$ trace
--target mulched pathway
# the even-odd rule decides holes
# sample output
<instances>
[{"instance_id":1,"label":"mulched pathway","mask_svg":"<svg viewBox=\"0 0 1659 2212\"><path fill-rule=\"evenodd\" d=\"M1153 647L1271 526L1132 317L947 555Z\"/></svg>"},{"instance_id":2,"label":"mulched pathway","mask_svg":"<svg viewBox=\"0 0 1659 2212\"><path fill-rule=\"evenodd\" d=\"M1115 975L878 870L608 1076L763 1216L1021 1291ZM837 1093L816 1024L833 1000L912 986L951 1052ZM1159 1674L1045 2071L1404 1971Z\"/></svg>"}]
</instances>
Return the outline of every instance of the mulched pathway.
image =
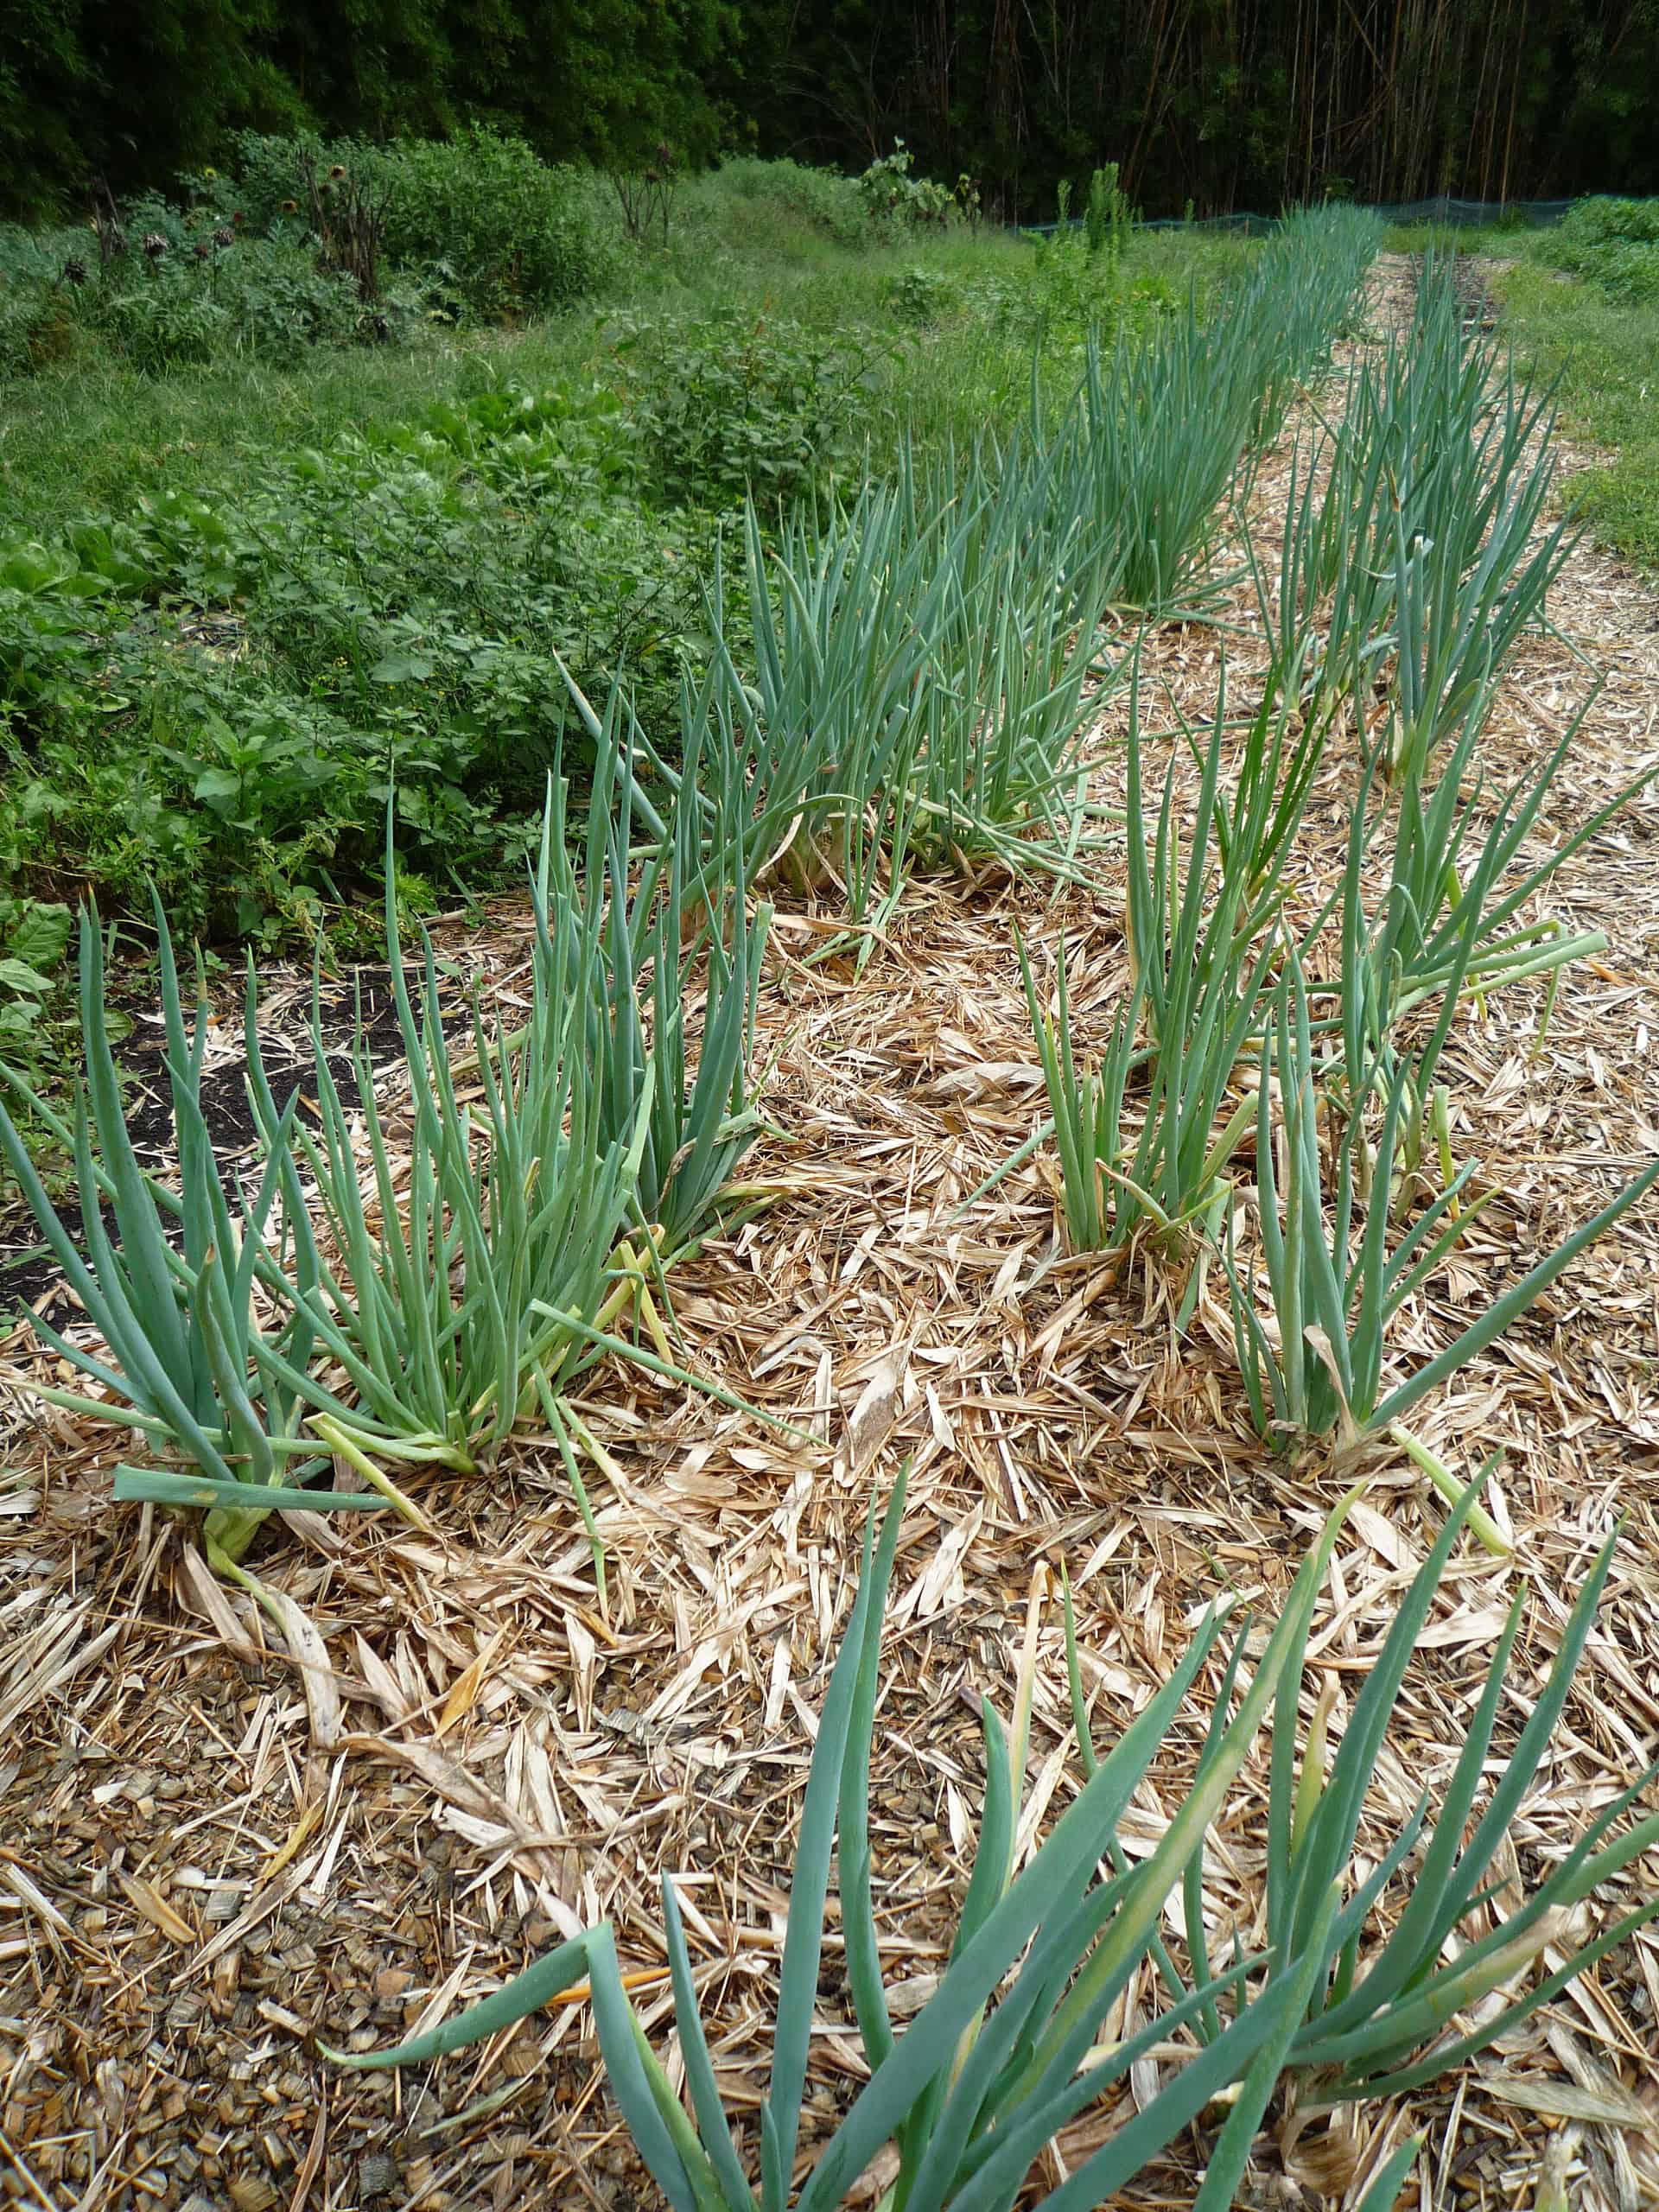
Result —
<instances>
[{"instance_id":1,"label":"mulched pathway","mask_svg":"<svg viewBox=\"0 0 1659 2212\"><path fill-rule=\"evenodd\" d=\"M810 1446L613 1363L591 1378L583 1405L612 1467L593 1487L609 1557L607 1605L551 1442L519 1438L486 1478L419 1486L437 1533L295 1514L262 1533L257 1572L304 1608L327 1651L327 1676L309 1679L258 1611L207 1577L187 1524L108 1501L120 1440L38 1404L19 1385L43 1363L25 1323L0 1336L0 2194L46 2211L653 2206L601 2083L587 2011L571 2004L418 2073L342 2076L315 2056L313 2036L367 2048L453 2012L585 1921L612 1916L625 1966L660 1967L658 1874L677 1878L723 2091L747 2123L762 2089L796 1817L870 1492L914 1457L889 1616L871 1819L887 1968L899 2015L921 2003L948 1948L982 1794L978 1697L1007 1711L1027 1637L1035 1657L1029 1787L1040 1812L1076 1789L1056 1578L1069 1570L1097 1735L1119 1728L1165 1678L1201 1608L1224 1584L1271 1605L1347 1475L1267 1453L1249 1428L1221 1285L1207 1282L1184 1342L1157 1272L1068 1257L1057 1237L1053 1162L1042 1154L964 1214L962 1204L1040 1117L1040 1089L1012 939L1016 921L1045 973L1061 933L1087 1034L1125 977L1122 866L1109 855L1089 893L956 878L917 884L868 963L811 962L825 918L797 906L774 926L760 1018L775 1131L749 1160L775 1202L676 1276L676 1313L691 1363L815 1433ZM1376 1783L1379 1822L1444 1776L1517 1576L1530 1592L1507 1729L1538 1688L1573 1592L1617 1515L1627 1524L1603 1618L1505 1872L1535 1872L1659 1749L1659 1203L1648 1204L1422 1412L1422 1438L1460 1469L1498 1446L1515 1561L1460 1554L1428 1628ZM1467 1009L1451 1048L1455 1148L1498 1193L1395 1340L1402 1368L1452 1338L1476 1298L1522 1269L1659 1147L1659 798L1650 787L1551 888L1550 909L1610 944L1565 979L1546 1035L1540 994L1523 987ZM1256 2202L1354 2202L1373 2166L1413 2127L1428 2130L1421 2178L1441 2205L1527 2202L1551 2146L1583 2205L1625 2212L1659 2194L1659 1939L1650 1931L1599 1967L1478 2067L1402 2105L1274 2125L1257 2145ZM1659 642L1650 587L1587 546L1511 671L1487 746L1495 777L1525 767L1608 671L1551 807L1559 830L1659 755ZM1318 1667L1346 1701L1442 1511L1422 1478L1382 1452L1333 1574ZM1224 633L1176 625L1151 646L1166 744L1214 702ZM861 2077L831 1929L804 2137L820 2138ZM1247 1777L1211 1863L1216 1909L1249 1923L1266 1857L1260 1771ZM1313 902L1338 867L1356 766L1334 747L1310 810L1297 897ZM511 995L527 956L525 917L444 940L460 969ZM1124 1823L1130 1850L1154 1842L1197 1749L1173 1740ZM1136 2202L1186 2203L1209 2138L1198 2129L1140 2182ZM1243 704L1262 660L1242 595L1226 642L1230 695ZM1121 696L1103 716L1100 795L1121 789ZM1255 482L1253 525L1271 533L1287 472L1270 464ZM1147 2082L1050 2154L1051 2183ZM273 978L272 1019L294 1030L307 985ZM1376 314L1397 314L1410 271L1382 269ZM236 1008L226 1006L223 1088L236 1093ZM641 2005L660 2050L670 2008L660 1986ZM1137 1980L1118 2029L1152 1993Z\"/></svg>"}]
</instances>

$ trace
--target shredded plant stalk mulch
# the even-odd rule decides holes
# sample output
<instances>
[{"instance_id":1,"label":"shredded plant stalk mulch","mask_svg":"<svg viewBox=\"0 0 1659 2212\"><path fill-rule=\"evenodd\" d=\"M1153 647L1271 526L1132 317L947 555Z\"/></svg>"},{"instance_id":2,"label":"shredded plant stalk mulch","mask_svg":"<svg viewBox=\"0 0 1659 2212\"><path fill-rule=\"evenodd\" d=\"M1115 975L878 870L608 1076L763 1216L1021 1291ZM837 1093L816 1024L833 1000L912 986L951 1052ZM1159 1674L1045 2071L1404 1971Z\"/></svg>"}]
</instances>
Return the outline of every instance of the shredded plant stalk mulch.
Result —
<instances>
[{"instance_id":1,"label":"shredded plant stalk mulch","mask_svg":"<svg viewBox=\"0 0 1659 2212\"><path fill-rule=\"evenodd\" d=\"M612 1361L578 1401L604 1459L588 1481L607 1552L607 1605L552 1440L517 1438L487 1478L413 1484L435 1531L289 1513L269 1527L254 1563L305 1615L289 1647L243 1593L215 1583L181 1522L108 1502L121 1440L27 1399L20 1378L46 1364L26 1325L0 1342L0 2193L38 2210L643 2206L657 2202L615 2120L580 2001L419 2073L342 2077L312 2052L313 2033L361 2049L434 2024L593 1918L612 1916L625 1970L661 1974L659 1873L676 1874L722 2094L740 2118L763 2087L791 1855L818 1705L848 1611L868 1501L914 1454L875 1733L871 1827L885 1968L902 2019L944 1965L983 1789L978 1696L1007 1710L1027 1635L1037 1640L1027 1840L1080 1786L1067 1699L1058 1574L1069 1572L1097 1741L1145 1706L1210 1599L1229 1590L1271 1611L1353 1470L1270 1454L1251 1431L1218 1268L1178 1342L1179 1269L1065 1251L1050 1150L958 1211L1045 1111L1012 932L1017 923L1046 983L1062 935L1084 1037L1099 1041L1127 973L1122 861L1106 854L1091 892L961 874L918 882L866 960L817 959L835 918L785 901L770 942L759 1016L772 1133L744 1165L772 1203L671 1278L687 1363L813 1434L809 1444ZM1659 1752L1659 1209L1649 1199L1421 1413L1416 1433L1458 1472L1497 1449L1514 1560L1460 1548L1408 1680L1374 1799L1390 1821L1449 1774L1517 1577L1529 1594L1498 1745L1521 1727L1596 1549L1618 1516L1625 1531L1578 1685L1499 1870L1523 1885ZM1447 1050L1454 1152L1497 1193L1393 1338L1394 1372L1421 1362L1659 1149L1659 789L1649 788L1551 886L1551 909L1610 948L1567 971L1545 1031L1541 986L1468 1001ZM1275 2116L1255 2147L1260 2203L1354 2202L1391 2148L1421 2128L1423 2202L1528 2205L1553 2177L1596 2212L1659 2200L1659 1931L1649 1927L1459 2076L1395 2104ZM1659 620L1650 586L1585 544L1509 672L1483 748L1494 785L1535 760L1607 671L1535 839L1541 851L1659 753ZM1403 1455L1381 1446L1328 1580L1305 1698L1335 1682L1338 1729L1446 1507ZM1242 588L1212 621L1170 626L1147 642L1148 772L1213 708L1223 659L1241 707L1267 658ZM1267 1776L1257 1760L1208 1849L1210 1897L1248 1937L1262 1904ZM831 1920L803 2137L821 2140L863 2072ZM1313 912L1339 873L1358 762L1332 743L1300 842L1294 906ZM1126 1849L1152 1849L1197 1760L1205 1705L1198 1701L1124 1822ZM511 908L444 950L511 1002L528 965L528 916ZM1157 2087L1157 2058L1042 2162L1049 2186ZM1211 2138L1196 2130L1141 2180L1137 2202L1188 2203ZM1286 489L1287 444L1259 472L1252 515L1268 546ZM1121 692L1105 708L1097 796L1122 796ZM666 1975L635 1993L660 2050L670 2035ZM1557 1962L1610 1908L1594 1901L1545 1954ZM1396 315L1407 272L1382 263L1376 308ZM1148 2016L1147 1981L1131 1985L1116 2032ZM1659 1884L1652 1858L1625 1878L1624 1903Z\"/></svg>"}]
</instances>

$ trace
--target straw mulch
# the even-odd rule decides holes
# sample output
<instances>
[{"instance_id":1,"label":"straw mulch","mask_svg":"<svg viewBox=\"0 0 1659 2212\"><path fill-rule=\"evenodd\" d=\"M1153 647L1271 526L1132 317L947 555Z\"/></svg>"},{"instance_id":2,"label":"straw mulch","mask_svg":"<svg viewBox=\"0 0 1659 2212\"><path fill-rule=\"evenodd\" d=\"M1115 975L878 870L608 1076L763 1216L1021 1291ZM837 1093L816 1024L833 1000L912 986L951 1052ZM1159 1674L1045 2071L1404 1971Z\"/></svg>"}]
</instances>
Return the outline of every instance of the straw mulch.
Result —
<instances>
[{"instance_id":1,"label":"straw mulch","mask_svg":"<svg viewBox=\"0 0 1659 2212\"><path fill-rule=\"evenodd\" d=\"M1164 1678L1202 1607L1224 1586L1271 1608L1346 1477L1272 1457L1249 1431L1218 1280L1177 1342L1166 1271L1066 1256L1043 1154L959 1219L957 1209L1039 1118L1040 1091L1011 937L1018 922L1045 973L1063 933L1088 1033L1124 976L1122 865L1109 854L1090 894L959 876L918 884L863 968L821 950L831 918L795 907L776 921L760 1010L774 1129L750 1160L775 1202L676 1278L677 1318L691 1363L816 1434L810 1446L612 1363L583 1402L610 1468L592 1482L609 1557L605 1611L556 1452L527 1436L486 1481L423 1487L436 1530L294 1516L261 1540L258 1572L302 1606L321 1644L309 1657L207 1576L185 1527L107 1502L119 1440L0 1389L0 2190L41 2212L155 2207L486 2207L653 2204L601 2082L586 2010L569 2005L419 2075L341 2078L309 2050L309 2037L380 2043L454 2011L586 1920L612 1915L626 1967L660 1967L658 1874L677 1876L728 2105L751 2113L763 2085L796 1819L868 1499L915 1455L887 1630L872 1816L886 1966L900 2015L923 2000L949 1945L981 1800L980 1694L1007 1709L1027 1634L1038 1655L1028 1784L1035 1827L1076 1789L1055 1581L1070 1571L1097 1735L1109 1738ZM1516 1560L1461 1551L1414 1664L1376 1792L1382 1819L1446 1776L1517 1577L1529 1592L1505 1728L1521 1725L1594 1551L1619 1515L1626 1528L1599 1627L1504 1873L1535 1875L1659 1749L1659 1208L1647 1205L1421 1414L1418 1433L1459 1471L1498 1447ZM1522 988L1465 1012L1452 1045L1455 1148L1498 1193L1394 1343L1403 1371L1659 1148L1659 795L1640 796L1551 894L1554 909L1610 946L1567 976L1544 1037L1539 993ZM1464 2075L1395 2107L1271 2127L1256 2146L1260 2202L1352 2202L1391 2145L1426 2128L1420 2183L1438 2204L1528 2204L1547 2160L1589 2207L1630 2209L1659 2196L1659 1934L1649 1930ZM1494 776L1523 767L1609 671L1557 791L1558 830L1659 753L1659 629L1649 588L1584 547L1552 609L1568 642L1538 638L1517 657L1487 743ZM1444 1508L1403 1460L1380 1453L1325 1592L1308 1694L1335 1681L1338 1726ZM1248 1929L1262 1900L1264 1803L1259 1773L1238 1791L1209 1863L1215 1902ZM831 1922L805 2136L820 2136L861 2078ZM1221 633L1186 625L1151 641L1149 709L1200 717L1215 699ZM1338 868L1354 760L1336 748L1301 845L1310 901ZM1197 1751L1190 1728L1171 1744L1125 1827L1131 1852L1153 1843ZM511 995L526 963L522 915L448 946ZM1195 2133L1141 2183L1146 2202L1188 2202L1206 2139ZM1051 2181L1128 2107L1129 2090L1049 2160ZM41 1363L22 1326L0 1343L15 1382ZM1230 686L1246 698L1256 646L1230 636ZM666 1995L643 1991L647 2024L667 2048ZM1256 491L1264 531L1284 480L1274 462ZM1103 744L1102 795L1121 787L1121 758Z\"/></svg>"}]
</instances>

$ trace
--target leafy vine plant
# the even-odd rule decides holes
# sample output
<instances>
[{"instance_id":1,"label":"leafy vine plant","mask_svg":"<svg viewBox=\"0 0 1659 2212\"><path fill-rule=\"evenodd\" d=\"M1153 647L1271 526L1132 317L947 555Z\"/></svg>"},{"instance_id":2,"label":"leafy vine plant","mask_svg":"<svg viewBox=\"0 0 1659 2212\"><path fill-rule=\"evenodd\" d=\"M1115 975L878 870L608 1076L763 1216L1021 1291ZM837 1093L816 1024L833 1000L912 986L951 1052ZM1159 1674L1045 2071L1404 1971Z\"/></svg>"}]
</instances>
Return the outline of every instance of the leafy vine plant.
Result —
<instances>
[{"instance_id":1,"label":"leafy vine plant","mask_svg":"<svg viewBox=\"0 0 1659 2212\"><path fill-rule=\"evenodd\" d=\"M878 222L906 227L944 226L956 206L965 213L977 211L977 188L972 188L971 199L959 201L956 192L931 180L913 175L914 156L899 137L890 154L874 160L857 181L868 213Z\"/></svg>"}]
</instances>

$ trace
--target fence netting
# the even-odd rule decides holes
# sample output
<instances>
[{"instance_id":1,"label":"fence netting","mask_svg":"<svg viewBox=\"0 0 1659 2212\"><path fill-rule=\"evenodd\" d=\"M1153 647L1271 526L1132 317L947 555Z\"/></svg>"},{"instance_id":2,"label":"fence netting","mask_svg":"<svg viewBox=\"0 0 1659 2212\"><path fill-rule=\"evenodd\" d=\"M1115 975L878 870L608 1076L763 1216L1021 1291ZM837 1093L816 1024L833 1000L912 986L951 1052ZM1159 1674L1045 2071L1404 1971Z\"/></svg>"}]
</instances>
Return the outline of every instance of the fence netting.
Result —
<instances>
[{"instance_id":1,"label":"fence netting","mask_svg":"<svg viewBox=\"0 0 1659 2212\"><path fill-rule=\"evenodd\" d=\"M1517 201L1464 200L1443 195L1411 201L1374 205L1370 210L1392 226L1432 226L1455 229L1497 227L1544 229L1558 224L1575 203L1572 199ZM1136 228L1189 228L1256 237L1268 235L1279 226L1280 217L1243 212L1216 216L1140 219ZM1051 236L1063 227L1056 223L1018 225L1022 232ZM1074 231L1082 227L1082 218L1072 218L1065 227Z\"/></svg>"}]
</instances>

